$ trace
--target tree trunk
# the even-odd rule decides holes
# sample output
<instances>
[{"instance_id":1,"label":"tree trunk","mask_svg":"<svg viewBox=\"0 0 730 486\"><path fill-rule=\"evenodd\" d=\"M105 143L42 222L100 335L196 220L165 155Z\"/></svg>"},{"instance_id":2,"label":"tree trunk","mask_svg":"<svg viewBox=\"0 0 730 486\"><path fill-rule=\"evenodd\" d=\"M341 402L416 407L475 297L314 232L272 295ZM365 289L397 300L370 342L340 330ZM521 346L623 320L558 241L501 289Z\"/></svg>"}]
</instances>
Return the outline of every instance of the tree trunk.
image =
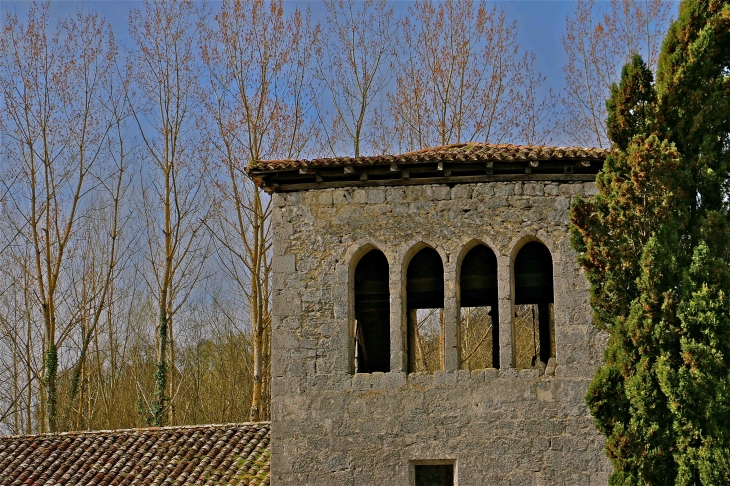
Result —
<instances>
[{"instance_id":1,"label":"tree trunk","mask_svg":"<svg viewBox=\"0 0 730 486\"><path fill-rule=\"evenodd\" d=\"M256 192L254 199L254 236L252 276L251 280L250 311L254 333L253 340L253 381L252 400L249 418L251 422L259 422L262 403L262 356L263 336L262 313L263 308L261 287L263 259L266 257L261 247L265 248L265 238L261 233L266 222L261 212L260 192Z\"/></svg>"},{"instance_id":2,"label":"tree trunk","mask_svg":"<svg viewBox=\"0 0 730 486\"><path fill-rule=\"evenodd\" d=\"M57 375L58 361L57 348L54 342L49 340L45 351L44 362L44 372L43 385L45 400L45 431L50 432L56 432L58 427L57 418Z\"/></svg>"},{"instance_id":3,"label":"tree trunk","mask_svg":"<svg viewBox=\"0 0 730 486\"><path fill-rule=\"evenodd\" d=\"M252 423L260 421L260 416L262 401L262 361L263 333L260 316L256 315L252 315L255 330L253 340L253 384L252 401L249 419Z\"/></svg>"},{"instance_id":4,"label":"tree trunk","mask_svg":"<svg viewBox=\"0 0 730 486\"><path fill-rule=\"evenodd\" d=\"M168 374L169 369L167 359L168 337L168 318L164 303L166 300L164 291L159 316L157 369L155 375L155 386L154 397L152 405L152 425L156 427L164 426L167 422L166 411L166 403L168 399L166 395Z\"/></svg>"}]
</instances>

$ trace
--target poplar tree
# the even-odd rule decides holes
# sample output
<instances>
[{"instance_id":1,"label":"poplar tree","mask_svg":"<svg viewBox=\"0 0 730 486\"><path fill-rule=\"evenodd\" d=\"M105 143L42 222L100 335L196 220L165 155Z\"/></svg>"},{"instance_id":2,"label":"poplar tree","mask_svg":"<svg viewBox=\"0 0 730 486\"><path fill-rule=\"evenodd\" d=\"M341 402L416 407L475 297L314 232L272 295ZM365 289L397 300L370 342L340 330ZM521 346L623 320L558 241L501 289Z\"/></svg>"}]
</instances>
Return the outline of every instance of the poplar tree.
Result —
<instances>
[{"instance_id":1,"label":"poplar tree","mask_svg":"<svg viewBox=\"0 0 730 486\"><path fill-rule=\"evenodd\" d=\"M730 7L727 1L683 1L678 19L672 26L662 48L655 94L650 72L637 56L624 68L620 85L613 87L608 103L608 131L614 150L597 179L598 194L589 201L578 201L573 210L573 243L590 282L596 325L610 333L604 365L598 369L585 398L600 430L607 436L606 451L613 463L612 485L667 484L730 484L730 428L726 419L730 410L730 340L727 209L728 125L730 74Z\"/></svg>"}]
</instances>

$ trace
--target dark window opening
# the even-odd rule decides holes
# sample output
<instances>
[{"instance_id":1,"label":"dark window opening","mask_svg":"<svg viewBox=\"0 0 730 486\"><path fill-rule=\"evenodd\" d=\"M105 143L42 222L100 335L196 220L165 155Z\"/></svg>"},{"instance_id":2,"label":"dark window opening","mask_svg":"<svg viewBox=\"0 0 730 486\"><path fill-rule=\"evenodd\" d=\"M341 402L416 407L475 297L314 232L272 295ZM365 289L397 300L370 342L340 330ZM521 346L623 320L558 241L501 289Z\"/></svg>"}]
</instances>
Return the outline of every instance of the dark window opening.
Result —
<instances>
[{"instance_id":1,"label":"dark window opening","mask_svg":"<svg viewBox=\"0 0 730 486\"><path fill-rule=\"evenodd\" d=\"M484 245L478 245L467 254L462 262L460 276L460 302L461 306L460 323L461 369L473 370L487 368L499 368L499 328L497 278L497 261L493 251Z\"/></svg>"},{"instance_id":2,"label":"dark window opening","mask_svg":"<svg viewBox=\"0 0 730 486\"><path fill-rule=\"evenodd\" d=\"M387 258L380 250L370 250L358 263L355 270L355 372L359 373L390 372L390 324L389 268Z\"/></svg>"},{"instance_id":3,"label":"dark window opening","mask_svg":"<svg viewBox=\"0 0 730 486\"><path fill-rule=\"evenodd\" d=\"M514 269L515 285L515 364L518 369L533 367L540 361L546 364L550 358L555 356L555 337L553 305L554 299L552 261L551 253L543 244L536 242L529 242L521 249L517 256Z\"/></svg>"},{"instance_id":4,"label":"dark window opening","mask_svg":"<svg viewBox=\"0 0 730 486\"><path fill-rule=\"evenodd\" d=\"M415 486L454 486L454 464L442 464L440 465L415 465Z\"/></svg>"},{"instance_id":5,"label":"dark window opening","mask_svg":"<svg viewBox=\"0 0 730 486\"><path fill-rule=\"evenodd\" d=\"M439 369L443 369L444 281L443 263L437 251L431 248L424 248L415 255L408 266L407 275L407 338L408 372L423 372L432 373Z\"/></svg>"}]
</instances>

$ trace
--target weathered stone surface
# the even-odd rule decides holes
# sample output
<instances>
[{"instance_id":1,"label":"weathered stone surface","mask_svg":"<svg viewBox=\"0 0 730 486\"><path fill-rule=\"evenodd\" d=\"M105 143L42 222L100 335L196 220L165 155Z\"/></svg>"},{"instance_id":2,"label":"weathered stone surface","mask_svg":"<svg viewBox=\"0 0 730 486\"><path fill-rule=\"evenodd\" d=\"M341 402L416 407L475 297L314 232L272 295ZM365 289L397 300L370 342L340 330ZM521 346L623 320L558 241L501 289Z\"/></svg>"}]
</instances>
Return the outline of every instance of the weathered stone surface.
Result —
<instances>
[{"instance_id":1,"label":"weathered stone surface","mask_svg":"<svg viewBox=\"0 0 730 486\"><path fill-rule=\"evenodd\" d=\"M569 208L574 198L595 193L592 182L497 182L473 184L330 189L274 195L274 291L271 476L273 485L410 485L411 461L440 459L455 461L459 486L556 484L581 485L606 484L611 465L603 454L603 438L597 431L582 399L605 348L606 336L592 327L587 283L569 244ZM438 250L444 265L447 329L454 333L458 316L457 275L464 248L476 241L488 245L497 256L500 321L500 370L457 371L458 355L447 349L445 370L430 374L404 372L403 312L406 261L426 244ZM546 244L553 258L556 357L544 369L513 369L511 265L522 244L536 240ZM391 373L353 374L351 272L369 247L383 250L390 264ZM445 336L446 343L456 343L455 336Z\"/></svg>"}]
</instances>

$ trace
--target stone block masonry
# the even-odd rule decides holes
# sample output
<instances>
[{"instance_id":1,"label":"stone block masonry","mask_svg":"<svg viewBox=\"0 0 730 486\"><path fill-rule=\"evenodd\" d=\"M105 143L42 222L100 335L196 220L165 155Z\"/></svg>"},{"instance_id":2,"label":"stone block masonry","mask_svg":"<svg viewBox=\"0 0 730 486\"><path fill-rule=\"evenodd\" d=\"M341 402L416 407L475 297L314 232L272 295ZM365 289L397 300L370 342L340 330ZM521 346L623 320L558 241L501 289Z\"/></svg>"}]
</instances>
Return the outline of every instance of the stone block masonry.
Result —
<instances>
[{"instance_id":1,"label":"stone block masonry","mask_svg":"<svg viewBox=\"0 0 730 486\"><path fill-rule=\"evenodd\" d=\"M448 461L455 465L455 483L461 486L514 485L606 485L611 467L603 452L603 441L583 401L587 387L601 359L607 336L593 328L587 283L569 243L569 211L573 198L596 193L592 181L496 181L479 183L329 188L273 194L274 262L272 352L272 432L271 480L273 485L412 485L412 464L417 461ZM514 314L514 258L521 247L530 241L539 241L549 249L553 260L555 360L546 367L518 370L514 366L513 318ZM459 351L455 333L459 316L458 276L462 258L477 244L485 244L496 254L498 271L500 369L459 370ZM405 283L408 261L417 251L427 246L437 250L444 264L444 369L433 374L406 373L405 338ZM354 374L353 272L359 258L375 247L384 253L389 263L391 372Z\"/></svg>"}]
</instances>

